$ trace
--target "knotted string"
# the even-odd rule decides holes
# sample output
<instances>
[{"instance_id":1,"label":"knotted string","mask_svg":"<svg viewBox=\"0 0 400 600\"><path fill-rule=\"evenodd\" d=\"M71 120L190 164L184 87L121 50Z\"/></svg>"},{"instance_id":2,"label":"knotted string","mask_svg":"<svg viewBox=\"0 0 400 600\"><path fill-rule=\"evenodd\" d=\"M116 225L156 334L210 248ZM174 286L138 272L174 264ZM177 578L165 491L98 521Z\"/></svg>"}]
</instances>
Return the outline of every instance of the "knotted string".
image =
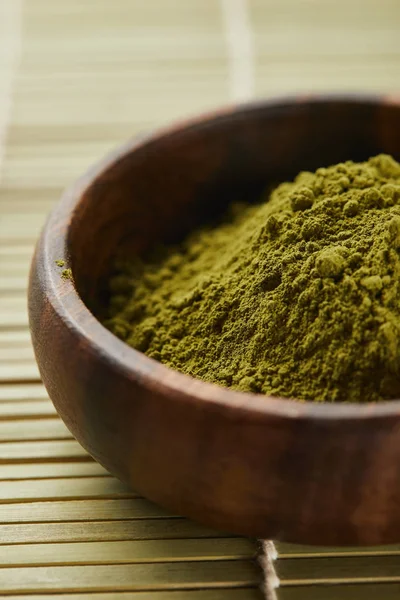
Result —
<instances>
[{"instance_id":1,"label":"knotted string","mask_svg":"<svg viewBox=\"0 0 400 600\"><path fill-rule=\"evenodd\" d=\"M263 592L266 600L278 600L277 595L277 589L279 586L279 580L275 570L274 563L278 555L275 547L272 541L264 540L260 540L261 546L259 558L259 563L263 571Z\"/></svg>"}]
</instances>

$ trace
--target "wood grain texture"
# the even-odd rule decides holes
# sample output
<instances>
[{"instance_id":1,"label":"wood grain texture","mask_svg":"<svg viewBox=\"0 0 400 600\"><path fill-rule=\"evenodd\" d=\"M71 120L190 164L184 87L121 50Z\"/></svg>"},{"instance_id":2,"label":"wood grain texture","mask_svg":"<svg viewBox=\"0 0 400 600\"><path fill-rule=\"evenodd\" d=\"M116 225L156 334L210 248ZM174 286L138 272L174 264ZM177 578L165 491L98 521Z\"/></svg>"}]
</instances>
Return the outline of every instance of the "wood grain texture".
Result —
<instances>
[{"instance_id":1,"label":"wood grain texture","mask_svg":"<svg viewBox=\"0 0 400 600\"><path fill-rule=\"evenodd\" d=\"M100 325L88 308L99 311L100 290L117 248L141 253L158 240L175 239L243 193L250 197L270 181L283 180L298 172L347 159L361 160L382 151L400 157L400 104L385 98L302 98L264 102L201 119L126 145L94 168L66 193L53 212L37 246L30 279L29 306L34 346L42 377L57 410L73 434L98 461L145 496L175 512L217 528L251 536L317 544L371 544L397 541L400 536L400 402L383 403L379 406L317 405L235 392L201 382L172 371L122 343ZM74 282L62 279L55 260L64 256L74 275Z\"/></svg>"}]
</instances>

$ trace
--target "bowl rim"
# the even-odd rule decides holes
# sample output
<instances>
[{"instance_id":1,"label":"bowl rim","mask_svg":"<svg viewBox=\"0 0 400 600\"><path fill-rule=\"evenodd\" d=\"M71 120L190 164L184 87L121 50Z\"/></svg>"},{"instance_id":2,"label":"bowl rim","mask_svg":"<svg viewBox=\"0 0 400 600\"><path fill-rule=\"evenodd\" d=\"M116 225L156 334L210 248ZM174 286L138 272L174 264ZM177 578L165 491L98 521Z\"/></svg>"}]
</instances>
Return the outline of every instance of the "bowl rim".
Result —
<instances>
[{"instance_id":1,"label":"bowl rim","mask_svg":"<svg viewBox=\"0 0 400 600\"><path fill-rule=\"evenodd\" d=\"M377 421L400 415L400 399L372 403L348 404L313 402L237 391L198 379L171 369L129 346L105 328L86 306L72 280L64 279L60 288L60 271L54 263L62 257L69 265L68 239L69 225L82 197L98 179L134 152L146 152L152 145L161 143L168 138L184 136L191 132L228 120L245 119L249 112L279 111L301 102L316 105L331 103L351 103L359 105L392 106L400 110L400 95L320 94L284 96L258 100L237 105L229 105L213 112L207 112L169 126L158 128L148 134L136 136L97 162L62 194L61 198L51 212L44 227L38 246L43 262L43 274L49 301L61 320L81 338L85 340L86 347L126 377L140 379L141 385L164 395L178 397L185 402L201 404L208 403L218 410L228 412L234 411L250 420L260 415L278 418L316 422L361 421ZM154 377L155 364L158 377Z\"/></svg>"}]
</instances>

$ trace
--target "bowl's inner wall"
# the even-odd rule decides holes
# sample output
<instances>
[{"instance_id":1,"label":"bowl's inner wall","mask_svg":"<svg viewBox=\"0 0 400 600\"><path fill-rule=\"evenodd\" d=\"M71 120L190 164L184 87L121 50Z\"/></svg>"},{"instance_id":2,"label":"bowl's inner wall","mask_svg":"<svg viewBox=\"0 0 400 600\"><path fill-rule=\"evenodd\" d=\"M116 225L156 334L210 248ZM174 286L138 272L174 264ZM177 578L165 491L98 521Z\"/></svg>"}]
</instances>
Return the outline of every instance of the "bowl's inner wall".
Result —
<instances>
[{"instance_id":1,"label":"bowl's inner wall","mask_svg":"<svg viewBox=\"0 0 400 600\"><path fill-rule=\"evenodd\" d=\"M147 142L115 163L92 184L81 199L72 219L68 241L68 252L77 289L87 306L95 313L101 312L101 300L104 296L105 283L116 252L143 253L158 241L175 241L201 223L222 212L235 199L250 200L258 195L265 185L293 178L300 170L311 170L346 160L360 161L382 152L388 153L400 160L400 108L389 104L353 100L328 102L313 100L243 109Z\"/></svg>"}]
</instances>

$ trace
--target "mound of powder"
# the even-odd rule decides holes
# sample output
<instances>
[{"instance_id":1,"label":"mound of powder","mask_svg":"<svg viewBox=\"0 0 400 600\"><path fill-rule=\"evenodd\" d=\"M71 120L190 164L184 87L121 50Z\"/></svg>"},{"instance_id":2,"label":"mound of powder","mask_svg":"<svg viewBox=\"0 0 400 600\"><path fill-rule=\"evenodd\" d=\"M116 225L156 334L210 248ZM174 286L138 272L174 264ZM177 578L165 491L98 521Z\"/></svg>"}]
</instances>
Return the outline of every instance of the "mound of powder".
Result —
<instances>
[{"instance_id":1,"label":"mound of powder","mask_svg":"<svg viewBox=\"0 0 400 600\"><path fill-rule=\"evenodd\" d=\"M118 261L119 274L112 279L110 313L106 326L128 344L170 367L198 378L240 390L321 402L365 402L400 397L400 165L390 156L380 155L364 163L350 162L299 174L294 182L281 184L258 205L234 204L221 224L193 232L178 246L163 249L150 258Z\"/></svg>"}]
</instances>

